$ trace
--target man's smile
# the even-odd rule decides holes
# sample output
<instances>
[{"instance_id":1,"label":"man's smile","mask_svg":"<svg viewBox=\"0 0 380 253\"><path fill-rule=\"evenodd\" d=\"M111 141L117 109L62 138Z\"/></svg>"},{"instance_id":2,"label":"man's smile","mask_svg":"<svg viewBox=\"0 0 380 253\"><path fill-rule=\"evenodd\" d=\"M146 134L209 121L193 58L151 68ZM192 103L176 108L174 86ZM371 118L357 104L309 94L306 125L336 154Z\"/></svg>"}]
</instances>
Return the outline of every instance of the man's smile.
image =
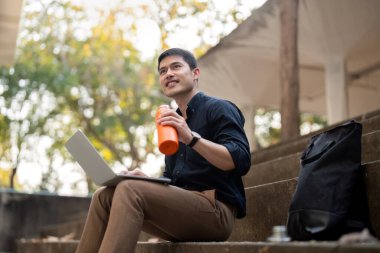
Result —
<instances>
[{"instance_id":1,"label":"man's smile","mask_svg":"<svg viewBox=\"0 0 380 253\"><path fill-rule=\"evenodd\" d=\"M176 80L170 80L166 82L165 87L170 88L176 86L176 84L180 81Z\"/></svg>"}]
</instances>

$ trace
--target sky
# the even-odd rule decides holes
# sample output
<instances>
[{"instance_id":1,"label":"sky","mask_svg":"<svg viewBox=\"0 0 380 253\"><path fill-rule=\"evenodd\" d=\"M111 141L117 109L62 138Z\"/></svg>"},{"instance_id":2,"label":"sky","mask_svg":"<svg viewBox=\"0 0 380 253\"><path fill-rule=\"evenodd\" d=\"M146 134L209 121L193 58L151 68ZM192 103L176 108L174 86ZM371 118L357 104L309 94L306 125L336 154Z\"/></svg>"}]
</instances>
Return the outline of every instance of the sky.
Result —
<instances>
[{"instance_id":1,"label":"sky","mask_svg":"<svg viewBox=\"0 0 380 253\"><path fill-rule=\"evenodd\" d=\"M63 184L59 194L66 195L86 195L86 183L82 180L84 177L84 172L80 169L78 164L67 163L60 159L56 159L55 166L59 168L57 175L60 180ZM156 24L151 20L146 18L137 19L137 28L138 34L135 42L138 50L142 51L142 57L150 58L157 50L160 42L160 31ZM32 188L41 182L42 170L38 168L31 170L31 168L39 167L30 163L22 162L17 173L19 183L23 185L25 189ZM189 24L189 28L183 31L180 31L168 41L169 46L174 47L182 47L191 50L195 47L194 42L191 38L195 38L191 31L191 27ZM164 161L163 157L156 157L152 154L142 167L143 171L150 175L155 175ZM103 9L112 7L117 1L105 0L90 1L86 0L72 0L73 2L83 4L90 13L93 8L101 8ZM215 2L216 7L220 10L227 10L232 8L235 0L210 0ZM247 17L252 9L260 6L267 0L242 0L243 4L247 7ZM143 3L152 4L152 0L130 0L125 2L132 6ZM83 181L79 186L79 191L73 193L70 186L76 181ZM235 27L222 27L228 30L227 32L231 32ZM115 170L121 170L122 166L118 166ZM41 142L38 149L43 149L42 144Z\"/></svg>"}]
</instances>

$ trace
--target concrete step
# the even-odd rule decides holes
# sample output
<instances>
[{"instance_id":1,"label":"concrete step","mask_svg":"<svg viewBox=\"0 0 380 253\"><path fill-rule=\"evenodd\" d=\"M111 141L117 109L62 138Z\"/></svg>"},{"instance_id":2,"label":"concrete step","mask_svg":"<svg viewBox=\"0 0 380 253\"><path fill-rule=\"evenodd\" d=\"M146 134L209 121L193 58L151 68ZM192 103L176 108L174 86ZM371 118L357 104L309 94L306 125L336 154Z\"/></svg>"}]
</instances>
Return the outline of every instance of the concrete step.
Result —
<instances>
[{"instance_id":1,"label":"concrete step","mask_svg":"<svg viewBox=\"0 0 380 253\"><path fill-rule=\"evenodd\" d=\"M72 234L72 239L80 239L81 234L83 230L85 222L85 217L82 217L84 218L78 220L54 225L45 226L41 228L41 232L40 233L41 237L46 237L51 236L60 238L69 234Z\"/></svg>"},{"instance_id":2,"label":"concrete step","mask_svg":"<svg viewBox=\"0 0 380 253\"><path fill-rule=\"evenodd\" d=\"M310 136L302 136L295 140L287 142L284 142L270 146L264 149L259 150L252 153L252 166L275 159L280 158L278 157L283 157L303 151L305 149L309 142Z\"/></svg>"},{"instance_id":3,"label":"concrete step","mask_svg":"<svg viewBox=\"0 0 380 253\"><path fill-rule=\"evenodd\" d=\"M263 184L267 184L288 179L298 177L299 173L300 165L300 159L301 153L293 154L257 164L253 165L250 170L243 178L244 186L247 187L257 186Z\"/></svg>"},{"instance_id":4,"label":"concrete step","mask_svg":"<svg viewBox=\"0 0 380 253\"><path fill-rule=\"evenodd\" d=\"M246 188L247 208L247 217L241 220L237 220L235 224L234 230L229 240L234 241L264 241L271 233L272 227L278 225L286 225L287 218L287 214L292 196L296 188L297 182L297 178L294 178L273 183L265 184ZM380 236L380 183L380 161L376 161L364 165L365 173L365 180L371 223L377 236Z\"/></svg>"},{"instance_id":5,"label":"concrete step","mask_svg":"<svg viewBox=\"0 0 380 253\"><path fill-rule=\"evenodd\" d=\"M298 179L294 178L278 182L246 188L247 208L247 216L243 219L238 219L236 220L234 229L228 241L264 241L271 235L273 226L286 224L288 211L293 192L295 191Z\"/></svg>"},{"instance_id":6,"label":"concrete step","mask_svg":"<svg viewBox=\"0 0 380 253\"><path fill-rule=\"evenodd\" d=\"M362 130L363 134L375 131L380 129L380 113L368 118L360 120L362 123L363 130L362 128Z\"/></svg>"},{"instance_id":7,"label":"concrete step","mask_svg":"<svg viewBox=\"0 0 380 253\"><path fill-rule=\"evenodd\" d=\"M380 182L380 159L379 161L373 162L365 165L365 182L367 193L368 201L370 216L371 224L378 237L380 238Z\"/></svg>"},{"instance_id":8,"label":"concrete step","mask_svg":"<svg viewBox=\"0 0 380 253\"><path fill-rule=\"evenodd\" d=\"M0 222L1 226L0 233L0 252L12 252L15 240L22 238L32 238L40 235L41 228L53 224L59 224L68 222L86 215L90 202L90 198L86 197L59 196L55 194L45 193L41 193L31 194L14 191L7 191L0 189Z\"/></svg>"},{"instance_id":9,"label":"concrete step","mask_svg":"<svg viewBox=\"0 0 380 253\"><path fill-rule=\"evenodd\" d=\"M238 253L315 253L368 253L366 252L376 253L380 252L380 244L375 243L371 244L363 245L358 244L354 245L343 245L336 242L302 242L280 243L258 242L211 242L197 243L193 242L183 243L178 243L165 242L161 243L140 243L137 247L135 253L219 253L223 252Z\"/></svg>"},{"instance_id":10,"label":"concrete step","mask_svg":"<svg viewBox=\"0 0 380 253\"><path fill-rule=\"evenodd\" d=\"M61 238L70 235L71 238L75 240L79 240L81 236L85 223L86 220L84 216L84 218L75 221L54 225L46 226L42 228L40 234L41 238L46 238L50 237ZM154 238L150 235L146 233L142 232L141 232L139 237L139 241L149 241L147 240Z\"/></svg>"},{"instance_id":11,"label":"concrete step","mask_svg":"<svg viewBox=\"0 0 380 253\"><path fill-rule=\"evenodd\" d=\"M362 140L362 163L368 163L374 161L380 160L380 130L379 130L372 132L364 134L363 133Z\"/></svg>"},{"instance_id":12,"label":"concrete step","mask_svg":"<svg viewBox=\"0 0 380 253\"><path fill-rule=\"evenodd\" d=\"M256 186L261 184L265 184L293 178L298 176L300 168L300 158L303 152L298 152L293 154L285 156L281 156L277 158L257 164L253 164L250 170L243 178L244 183L245 187ZM380 146L380 130L375 131L367 133L362 135L362 163L369 163L373 161L380 160L380 148L376 148Z\"/></svg>"},{"instance_id":13,"label":"concrete step","mask_svg":"<svg viewBox=\"0 0 380 253\"><path fill-rule=\"evenodd\" d=\"M51 241L35 240L31 239L27 240L22 239L22 240L17 241L16 246L16 252L14 253L75 253L75 251L79 241L78 240L62 241Z\"/></svg>"},{"instance_id":14,"label":"concrete step","mask_svg":"<svg viewBox=\"0 0 380 253\"><path fill-rule=\"evenodd\" d=\"M256 164L281 157L300 152L305 149L305 148L309 142L310 137L337 126L341 124L350 120L331 125L327 127L300 137L273 145L267 148L256 151L252 153L252 163ZM379 130L380 130L380 110L379 110L354 118L352 118L362 123L363 129L363 134L365 134Z\"/></svg>"},{"instance_id":15,"label":"concrete step","mask_svg":"<svg viewBox=\"0 0 380 253\"><path fill-rule=\"evenodd\" d=\"M350 244L341 244L337 242L297 242L281 243L259 242L207 242L201 243L197 242L177 243L168 242L152 243L138 243L135 253L219 253L223 252L238 253L295 253L380 253L380 243ZM78 241L60 242L32 242L24 241L23 243L19 243L17 253L74 253Z\"/></svg>"}]
</instances>

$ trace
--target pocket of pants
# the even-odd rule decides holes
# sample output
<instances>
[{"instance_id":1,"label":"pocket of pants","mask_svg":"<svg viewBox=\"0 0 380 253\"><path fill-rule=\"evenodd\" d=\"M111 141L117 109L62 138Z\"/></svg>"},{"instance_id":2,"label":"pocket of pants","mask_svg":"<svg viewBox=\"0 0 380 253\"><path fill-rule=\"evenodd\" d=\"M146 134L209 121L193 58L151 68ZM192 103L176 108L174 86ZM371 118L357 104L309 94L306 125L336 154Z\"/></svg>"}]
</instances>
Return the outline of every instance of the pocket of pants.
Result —
<instances>
[{"instance_id":1,"label":"pocket of pants","mask_svg":"<svg viewBox=\"0 0 380 253\"><path fill-rule=\"evenodd\" d=\"M199 192L194 192L201 197L198 202L198 207L199 211L204 212L210 212L214 213L216 211L216 207L215 190L205 190L207 191Z\"/></svg>"}]
</instances>

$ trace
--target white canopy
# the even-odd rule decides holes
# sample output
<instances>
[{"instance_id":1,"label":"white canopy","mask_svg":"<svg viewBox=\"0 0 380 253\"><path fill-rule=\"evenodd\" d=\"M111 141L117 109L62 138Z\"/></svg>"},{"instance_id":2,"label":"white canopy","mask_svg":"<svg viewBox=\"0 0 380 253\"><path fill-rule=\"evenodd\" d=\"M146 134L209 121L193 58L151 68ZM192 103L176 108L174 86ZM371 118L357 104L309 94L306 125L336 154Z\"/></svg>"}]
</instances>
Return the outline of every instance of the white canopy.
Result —
<instances>
[{"instance_id":1,"label":"white canopy","mask_svg":"<svg viewBox=\"0 0 380 253\"><path fill-rule=\"evenodd\" d=\"M18 34L20 17L23 1L21 0L0 0L0 65L8 65L13 64L15 56L16 43Z\"/></svg>"},{"instance_id":2,"label":"white canopy","mask_svg":"<svg viewBox=\"0 0 380 253\"><path fill-rule=\"evenodd\" d=\"M300 71L300 110L328 116L331 121L336 121L380 108L380 0L299 0L298 43ZM198 60L201 68L200 89L209 94L228 99L245 108L261 106L279 108L280 102L279 65L280 32L279 9L279 0L268 0L263 6L253 12L252 15ZM342 106L347 115L334 115L340 113L335 109Z\"/></svg>"}]
</instances>

